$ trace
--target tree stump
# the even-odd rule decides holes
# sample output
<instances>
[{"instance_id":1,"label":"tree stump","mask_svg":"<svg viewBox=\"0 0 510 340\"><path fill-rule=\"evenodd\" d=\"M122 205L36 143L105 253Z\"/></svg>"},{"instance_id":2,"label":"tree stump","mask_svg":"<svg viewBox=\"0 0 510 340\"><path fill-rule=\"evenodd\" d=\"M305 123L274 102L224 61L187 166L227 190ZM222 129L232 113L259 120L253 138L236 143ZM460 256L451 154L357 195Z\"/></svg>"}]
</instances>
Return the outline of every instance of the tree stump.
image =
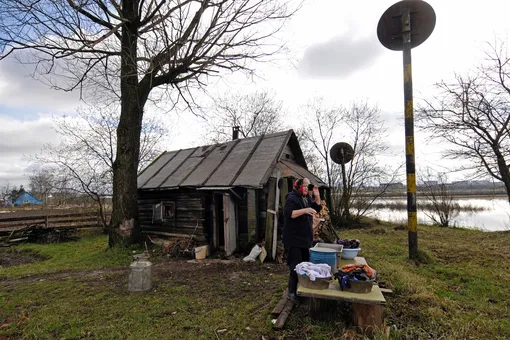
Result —
<instances>
[{"instance_id":1,"label":"tree stump","mask_svg":"<svg viewBox=\"0 0 510 340\"><path fill-rule=\"evenodd\" d=\"M356 303L352 303L352 319L354 324L363 331L369 334L373 333L377 329L382 329L384 324L383 321L383 316L384 306L378 305L373 305Z\"/></svg>"}]
</instances>

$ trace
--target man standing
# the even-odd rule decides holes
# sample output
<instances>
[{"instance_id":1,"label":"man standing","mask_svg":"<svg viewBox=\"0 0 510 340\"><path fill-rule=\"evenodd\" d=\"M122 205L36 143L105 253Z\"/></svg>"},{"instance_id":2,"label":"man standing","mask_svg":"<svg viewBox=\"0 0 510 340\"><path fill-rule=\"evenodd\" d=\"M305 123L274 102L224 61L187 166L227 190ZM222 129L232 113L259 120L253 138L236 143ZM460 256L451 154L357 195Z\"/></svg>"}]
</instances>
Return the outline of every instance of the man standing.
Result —
<instances>
[{"instance_id":1,"label":"man standing","mask_svg":"<svg viewBox=\"0 0 510 340\"><path fill-rule=\"evenodd\" d=\"M312 245L313 239L313 216L322 209L318 187L310 185L310 181L306 178L294 181L293 190L286 195L286 201L284 209L284 218L283 239L287 252L287 261L290 271L288 286L288 297L293 303L298 304L299 300L296 294L298 279L297 274L294 270L297 264L304 262L308 262L310 259L309 249ZM312 186L313 200L309 197L309 191Z\"/></svg>"}]
</instances>

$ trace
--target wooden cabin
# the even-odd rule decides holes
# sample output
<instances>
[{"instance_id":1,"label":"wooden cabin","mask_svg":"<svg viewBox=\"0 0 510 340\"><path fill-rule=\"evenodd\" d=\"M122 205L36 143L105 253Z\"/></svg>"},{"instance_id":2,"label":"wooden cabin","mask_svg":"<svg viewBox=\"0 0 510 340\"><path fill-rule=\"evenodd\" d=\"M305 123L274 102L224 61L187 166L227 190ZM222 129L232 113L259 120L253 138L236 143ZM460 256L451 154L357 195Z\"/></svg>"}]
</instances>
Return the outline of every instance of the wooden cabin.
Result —
<instances>
[{"instance_id":1,"label":"wooden cabin","mask_svg":"<svg viewBox=\"0 0 510 340\"><path fill-rule=\"evenodd\" d=\"M243 250L250 249L252 245L265 239L268 256L273 259L276 249L278 214L279 210L285 203L285 196L292 187L293 179L306 177L321 189L321 197L328 197L329 191L326 184L316 176L309 172L296 136L291 130L249 138L233 140L223 143L173 151L164 152L138 175L138 193L139 215L142 232L148 234L173 237L194 236L199 240L211 245L213 249L224 250L227 256L231 254L237 249Z\"/></svg>"}]
</instances>

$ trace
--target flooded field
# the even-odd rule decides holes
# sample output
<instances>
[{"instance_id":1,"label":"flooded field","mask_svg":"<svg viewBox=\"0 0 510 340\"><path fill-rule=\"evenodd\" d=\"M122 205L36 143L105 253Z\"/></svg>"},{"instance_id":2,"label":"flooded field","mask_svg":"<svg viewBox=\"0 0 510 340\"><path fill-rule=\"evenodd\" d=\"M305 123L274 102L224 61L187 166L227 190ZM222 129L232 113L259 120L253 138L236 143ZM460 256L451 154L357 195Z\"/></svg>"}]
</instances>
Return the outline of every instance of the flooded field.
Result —
<instances>
[{"instance_id":1,"label":"flooded field","mask_svg":"<svg viewBox=\"0 0 510 340\"><path fill-rule=\"evenodd\" d=\"M452 224L458 227L478 229L486 231L495 231L510 230L510 206L507 199L502 197L494 198L476 198L459 198L454 201L462 207L468 208L461 211L458 217L454 219ZM407 223L406 198L383 198L377 200L376 203L381 208L373 209L366 215L383 220L405 224ZM418 222L424 224L432 224L431 219L420 208L420 201L417 201L418 211Z\"/></svg>"}]
</instances>

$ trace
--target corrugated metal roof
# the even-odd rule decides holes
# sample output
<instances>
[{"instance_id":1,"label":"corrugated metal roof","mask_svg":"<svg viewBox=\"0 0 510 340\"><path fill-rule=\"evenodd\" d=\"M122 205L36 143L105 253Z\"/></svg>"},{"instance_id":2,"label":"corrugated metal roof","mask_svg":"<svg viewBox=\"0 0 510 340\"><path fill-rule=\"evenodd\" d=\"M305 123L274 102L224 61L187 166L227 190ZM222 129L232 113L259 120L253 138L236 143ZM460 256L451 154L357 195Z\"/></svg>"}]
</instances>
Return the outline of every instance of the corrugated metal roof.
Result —
<instances>
[{"instance_id":1,"label":"corrugated metal roof","mask_svg":"<svg viewBox=\"0 0 510 340\"><path fill-rule=\"evenodd\" d=\"M256 148L261 137L256 138L252 138L240 139L238 143L232 149L220 165L204 185L207 186L224 186L232 184L235 180L239 173L243 171L245 167L245 162L249 156ZM260 183L254 180L250 180L242 184L256 186Z\"/></svg>"},{"instance_id":2,"label":"corrugated metal roof","mask_svg":"<svg viewBox=\"0 0 510 340\"><path fill-rule=\"evenodd\" d=\"M158 171L156 172L154 176L149 179L143 186L142 188L157 188L161 187L165 182L182 164L191 154L196 149L195 148L191 149L186 149L177 151L177 153Z\"/></svg>"},{"instance_id":3,"label":"corrugated metal roof","mask_svg":"<svg viewBox=\"0 0 510 340\"><path fill-rule=\"evenodd\" d=\"M266 174L269 178L267 171L271 171L272 166L277 162L278 158L288 139L286 134L274 134L262 139L247 162L242 173L238 176L233 185L240 186L244 183L251 181L261 183L267 182Z\"/></svg>"},{"instance_id":4,"label":"corrugated metal roof","mask_svg":"<svg viewBox=\"0 0 510 340\"><path fill-rule=\"evenodd\" d=\"M172 159L176 155L178 151L173 151L167 152L161 155L146 168L139 175L137 179L138 188L141 188L148 180L156 175L164 165Z\"/></svg>"},{"instance_id":5,"label":"corrugated metal roof","mask_svg":"<svg viewBox=\"0 0 510 340\"><path fill-rule=\"evenodd\" d=\"M325 185L322 181L308 171L297 138L292 130L237 140L222 143L181 150L165 152L138 175L138 189L160 189L172 187L198 187L202 189L206 187L227 187L236 186L257 188L263 186L278 163L279 169L293 177L308 177L315 183ZM282 152L287 144L294 152L297 163L288 161L280 161Z\"/></svg>"}]
</instances>

